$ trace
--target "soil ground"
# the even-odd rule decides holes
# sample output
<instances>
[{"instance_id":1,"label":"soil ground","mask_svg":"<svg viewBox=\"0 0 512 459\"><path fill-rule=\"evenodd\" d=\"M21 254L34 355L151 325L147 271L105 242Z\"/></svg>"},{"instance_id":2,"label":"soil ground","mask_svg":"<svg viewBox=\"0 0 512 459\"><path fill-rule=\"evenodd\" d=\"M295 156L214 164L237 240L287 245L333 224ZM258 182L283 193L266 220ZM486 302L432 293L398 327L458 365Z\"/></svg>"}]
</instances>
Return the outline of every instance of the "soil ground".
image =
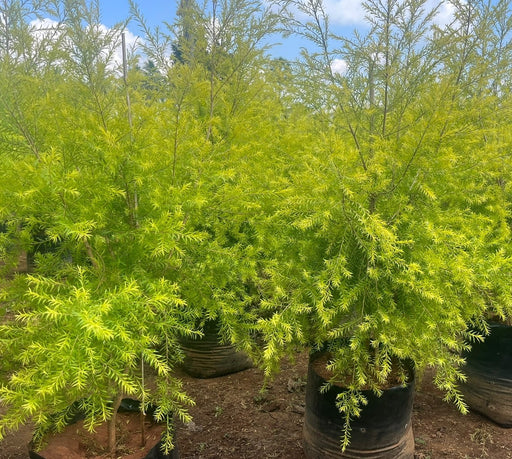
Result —
<instances>
[{"instance_id":1,"label":"soil ground","mask_svg":"<svg viewBox=\"0 0 512 459\"><path fill-rule=\"evenodd\" d=\"M178 425L176 436L182 458L209 459L279 458L298 459L304 458L302 447L302 432L307 359L306 355L299 355L295 363L284 363L281 371L265 393L260 393L263 377L261 371L255 368L227 376L211 379L195 379L180 373L188 392L196 402L196 406L189 409L194 421L187 425ZM479 458L500 459L512 459L512 429L502 428L474 412L463 417L455 407L442 401L442 395L431 383L432 375L428 373L416 391L413 416L413 427L416 446L415 459L475 459ZM31 436L31 427L23 427L20 431L7 437L0 445L0 459L26 459L28 455L26 446ZM123 446L114 457L123 459L138 457L123 439ZM83 454L72 458L107 457ZM138 439L140 432L132 435ZM121 418L120 423L128 423ZM46 459L56 459L55 455ZM136 427L138 422L131 422ZM153 431L150 436L156 437Z\"/></svg>"}]
</instances>

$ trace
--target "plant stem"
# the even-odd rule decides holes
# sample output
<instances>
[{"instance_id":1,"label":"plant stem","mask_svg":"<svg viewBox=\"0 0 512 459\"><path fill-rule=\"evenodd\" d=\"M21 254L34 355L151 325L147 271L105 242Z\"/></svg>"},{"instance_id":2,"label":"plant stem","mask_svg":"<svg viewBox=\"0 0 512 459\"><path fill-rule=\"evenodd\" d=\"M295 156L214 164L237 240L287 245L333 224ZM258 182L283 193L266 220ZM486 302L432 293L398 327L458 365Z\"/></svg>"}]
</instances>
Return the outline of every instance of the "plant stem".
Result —
<instances>
[{"instance_id":1,"label":"plant stem","mask_svg":"<svg viewBox=\"0 0 512 459\"><path fill-rule=\"evenodd\" d=\"M142 384L143 388L140 414L141 430L141 447L144 447L146 443L145 430L145 419L144 396L145 375L144 368L144 359L142 356L141 361Z\"/></svg>"},{"instance_id":2,"label":"plant stem","mask_svg":"<svg viewBox=\"0 0 512 459\"><path fill-rule=\"evenodd\" d=\"M116 398L113 405L113 411L112 416L108 422L108 444L109 452L111 453L115 452L116 446L116 426L117 412L121 403L123 397L123 393L119 393Z\"/></svg>"}]
</instances>

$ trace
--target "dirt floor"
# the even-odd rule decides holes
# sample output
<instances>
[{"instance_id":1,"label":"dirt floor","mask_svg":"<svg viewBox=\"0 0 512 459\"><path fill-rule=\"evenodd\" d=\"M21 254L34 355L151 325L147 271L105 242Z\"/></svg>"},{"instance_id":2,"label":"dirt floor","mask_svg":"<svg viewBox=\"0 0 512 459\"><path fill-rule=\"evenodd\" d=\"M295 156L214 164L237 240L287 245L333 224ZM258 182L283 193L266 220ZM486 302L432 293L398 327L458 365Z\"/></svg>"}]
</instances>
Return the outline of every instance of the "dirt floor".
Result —
<instances>
[{"instance_id":1,"label":"dirt floor","mask_svg":"<svg viewBox=\"0 0 512 459\"><path fill-rule=\"evenodd\" d=\"M259 392L263 378L260 370L253 369L214 379L195 379L182 374L186 389L198 404L190 410L194 421L187 425L179 425L176 433L182 459L191 458L201 459L214 458L232 459L255 458L304 458L302 447L302 432L307 359L306 355L300 355L295 364L287 363L264 395ZM413 417L413 427L416 446L415 459L474 459L478 458L501 459L512 458L512 429L501 428L477 414L461 415L454 407L442 401L442 394L431 385L431 377L427 376L416 392ZM31 434L30 428L24 427L17 434L8 436L0 445L0 459L24 459L28 457L26 446ZM131 458L142 457L121 438L122 446L115 458ZM106 457L94 455L59 456L55 453L49 459L77 459L81 457ZM120 423L131 424L137 430L138 422L121 417ZM149 437L155 439L158 431L150 431ZM141 433L134 433L134 437L139 437Z\"/></svg>"}]
</instances>

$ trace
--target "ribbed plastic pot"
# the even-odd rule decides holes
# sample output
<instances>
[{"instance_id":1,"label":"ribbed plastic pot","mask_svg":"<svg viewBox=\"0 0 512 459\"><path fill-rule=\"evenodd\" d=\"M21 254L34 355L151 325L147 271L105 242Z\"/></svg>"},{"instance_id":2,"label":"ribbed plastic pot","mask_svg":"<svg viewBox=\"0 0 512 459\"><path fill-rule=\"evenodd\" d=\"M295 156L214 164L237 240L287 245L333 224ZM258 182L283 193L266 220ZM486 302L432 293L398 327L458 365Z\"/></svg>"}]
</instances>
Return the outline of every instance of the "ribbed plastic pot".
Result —
<instances>
[{"instance_id":1,"label":"ribbed plastic pot","mask_svg":"<svg viewBox=\"0 0 512 459\"><path fill-rule=\"evenodd\" d=\"M185 358L182 366L185 372L194 377L199 378L209 378L216 377L238 372L244 370L253 366L253 363L246 353L237 350L234 346L227 344L221 344L219 336L219 326L217 322L212 321L207 322L203 330L204 336L199 339L181 339L181 346L185 354Z\"/></svg>"},{"instance_id":2,"label":"ribbed plastic pot","mask_svg":"<svg viewBox=\"0 0 512 459\"><path fill-rule=\"evenodd\" d=\"M512 326L500 324L492 324L491 332L484 342L474 344L471 350L466 356L467 363L464 371L467 376L467 382L461 386L465 399L471 410L481 413L502 427L512 428Z\"/></svg>"},{"instance_id":3,"label":"ribbed plastic pot","mask_svg":"<svg viewBox=\"0 0 512 459\"><path fill-rule=\"evenodd\" d=\"M411 369L411 381L405 386L397 386L385 390L379 398L371 391L362 391L369 403L362 409L361 416L351 421L351 444L342 452L340 444L344 421L335 404L338 394L347 389L332 385L328 391L320 393L320 388L327 382L315 369L313 362L321 356L317 354L310 358L306 391L305 419L303 433L305 454L308 459L349 458L392 459L414 459L414 441L411 421L414 391L414 375Z\"/></svg>"}]
</instances>

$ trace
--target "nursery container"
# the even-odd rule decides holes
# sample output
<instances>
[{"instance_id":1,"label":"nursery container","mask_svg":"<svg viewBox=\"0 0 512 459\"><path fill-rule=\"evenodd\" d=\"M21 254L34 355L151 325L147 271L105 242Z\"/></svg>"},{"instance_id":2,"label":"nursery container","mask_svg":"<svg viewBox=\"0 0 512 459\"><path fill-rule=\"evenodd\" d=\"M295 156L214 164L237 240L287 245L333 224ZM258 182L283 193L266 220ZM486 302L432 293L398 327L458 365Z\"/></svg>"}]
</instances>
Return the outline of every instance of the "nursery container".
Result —
<instances>
[{"instance_id":1,"label":"nursery container","mask_svg":"<svg viewBox=\"0 0 512 459\"><path fill-rule=\"evenodd\" d=\"M466 357L467 364L465 370L467 377L467 382L462 385L462 389L465 399L471 410L481 413L502 427L512 427L512 326L501 324L492 324L490 335L482 342L475 343Z\"/></svg>"},{"instance_id":2,"label":"nursery container","mask_svg":"<svg viewBox=\"0 0 512 459\"><path fill-rule=\"evenodd\" d=\"M328 391L321 393L320 388L328 381L316 371L314 361L322 355L316 354L310 358L306 391L306 407L303 433L304 439L304 450L307 458L312 459L341 458L402 459L414 459L414 442L411 420L414 390L414 373L411 369L411 380L406 386L397 386L384 390L382 396L378 397L371 391L362 391L369 403L362 408L361 416L351 421L351 443L342 453L340 441L345 421L336 406L337 395L346 389L332 384Z\"/></svg>"},{"instance_id":3,"label":"nursery container","mask_svg":"<svg viewBox=\"0 0 512 459\"><path fill-rule=\"evenodd\" d=\"M181 344L185 357L183 364L183 369L191 376L199 378L211 378L233 373L244 370L253 366L252 361L246 353L239 351L233 346L229 344L221 344L219 334L219 324L215 321L210 321L205 324L203 331L205 336L197 339L182 339Z\"/></svg>"}]
</instances>

